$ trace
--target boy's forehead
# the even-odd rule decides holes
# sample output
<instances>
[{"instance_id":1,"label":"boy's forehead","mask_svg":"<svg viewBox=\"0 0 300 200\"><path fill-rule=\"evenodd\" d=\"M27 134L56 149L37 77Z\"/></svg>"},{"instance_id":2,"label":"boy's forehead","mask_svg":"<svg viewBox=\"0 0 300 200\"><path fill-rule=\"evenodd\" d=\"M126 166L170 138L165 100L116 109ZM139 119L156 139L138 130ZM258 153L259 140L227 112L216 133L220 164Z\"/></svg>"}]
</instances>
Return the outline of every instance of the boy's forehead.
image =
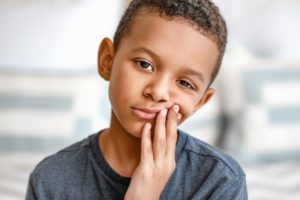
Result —
<instances>
[{"instance_id":1,"label":"boy's forehead","mask_svg":"<svg viewBox=\"0 0 300 200\"><path fill-rule=\"evenodd\" d=\"M154 23L164 21L165 25L169 24L174 21L178 23L184 24L188 26L196 31L200 34L206 37L210 40L217 46L217 42L212 39L214 37L210 35L210 34L194 23L193 23L189 20L181 16L169 16L155 9L156 8L141 7L133 17L130 21L128 28L125 34L125 37L131 33L133 29L139 29L139 25L149 25L152 21L152 26L154 21Z\"/></svg>"},{"instance_id":2,"label":"boy's forehead","mask_svg":"<svg viewBox=\"0 0 300 200\"><path fill-rule=\"evenodd\" d=\"M126 37L130 38L130 43L126 45L137 45L142 44L146 45L154 46L155 44L165 48L169 47L179 49L184 46L191 47L186 49L191 51L195 48L191 48L196 46L201 54L201 50L212 50L218 55L218 49L217 44L205 35L195 29L192 24L181 18L166 18L158 13L153 11L141 10L134 18L129 31Z\"/></svg>"}]
</instances>

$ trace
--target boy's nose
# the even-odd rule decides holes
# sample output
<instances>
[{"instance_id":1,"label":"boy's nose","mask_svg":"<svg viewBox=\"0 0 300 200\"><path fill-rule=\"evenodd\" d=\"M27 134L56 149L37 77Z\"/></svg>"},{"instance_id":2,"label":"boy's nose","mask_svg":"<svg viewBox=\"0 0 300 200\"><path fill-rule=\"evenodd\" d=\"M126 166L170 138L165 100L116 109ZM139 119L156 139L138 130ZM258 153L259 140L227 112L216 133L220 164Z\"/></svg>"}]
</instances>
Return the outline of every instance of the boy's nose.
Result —
<instances>
[{"instance_id":1,"label":"boy's nose","mask_svg":"<svg viewBox=\"0 0 300 200\"><path fill-rule=\"evenodd\" d=\"M153 101L158 102L166 102L170 100L170 85L168 80L159 79L161 80L156 80L150 83L144 90L144 96L148 97L146 98L151 98Z\"/></svg>"}]
</instances>

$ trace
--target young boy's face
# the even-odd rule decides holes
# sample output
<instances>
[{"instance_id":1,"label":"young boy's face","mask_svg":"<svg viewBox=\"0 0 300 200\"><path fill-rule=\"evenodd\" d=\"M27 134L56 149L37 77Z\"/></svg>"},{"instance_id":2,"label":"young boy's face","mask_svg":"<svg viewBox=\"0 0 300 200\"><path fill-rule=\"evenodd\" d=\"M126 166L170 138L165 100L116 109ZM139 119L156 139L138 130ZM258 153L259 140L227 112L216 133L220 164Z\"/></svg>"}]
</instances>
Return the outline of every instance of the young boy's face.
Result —
<instances>
[{"instance_id":1,"label":"young boy's face","mask_svg":"<svg viewBox=\"0 0 300 200\"><path fill-rule=\"evenodd\" d=\"M140 137L142 128L146 122L154 123L156 114L160 110L164 108L169 108L175 104L179 105L182 116L179 124L189 117L203 105L207 102L214 92L211 88L207 89L213 69L216 63L218 55L218 50L215 43L197 31L188 23L178 19L172 20L168 20L161 17L157 13L143 11L136 16L130 30L121 41L120 45L116 53L113 49L113 45L109 39L104 39L99 49L99 72L102 77L110 81L109 88L109 96L113 112L112 114L121 126L128 132L137 137Z\"/></svg>"}]
</instances>

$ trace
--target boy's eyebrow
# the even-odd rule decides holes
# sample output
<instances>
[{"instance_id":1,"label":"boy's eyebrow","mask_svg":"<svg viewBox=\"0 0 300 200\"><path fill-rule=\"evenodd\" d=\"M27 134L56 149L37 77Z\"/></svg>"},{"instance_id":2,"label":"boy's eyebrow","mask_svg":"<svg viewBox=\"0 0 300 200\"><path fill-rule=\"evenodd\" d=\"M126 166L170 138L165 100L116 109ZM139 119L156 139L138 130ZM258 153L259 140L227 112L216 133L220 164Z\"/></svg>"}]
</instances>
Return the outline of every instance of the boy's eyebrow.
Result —
<instances>
[{"instance_id":1,"label":"boy's eyebrow","mask_svg":"<svg viewBox=\"0 0 300 200\"><path fill-rule=\"evenodd\" d=\"M188 67L183 69L182 68L181 73L184 73L185 74L197 76L200 81L204 83L205 81L204 82L204 77L202 73L196 71ZM144 47L138 47L131 50L134 52L145 52L153 57L158 60L160 60L159 56L156 53L149 49Z\"/></svg>"},{"instance_id":2,"label":"boy's eyebrow","mask_svg":"<svg viewBox=\"0 0 300 200\"><path fill-rule=\"evenodd\" d=\"M189 75L192 75L197 76L199 80L203 83L205 82L204 79L204 78L203 74L194 70L190 68L184 68L182 71L182 73Z\"/></svg>"},{"instance_id":3,"label":"boy's eyebrow","mask_svg":"<svg viewBox=\"0 0 300 200\"><path fill-rule=\"evenodd\" d=\"M156 59L160 60L159 56L154 52L151 50L147 48L143 47L138 47L136 48L135 48L131 51L136 52L144 52L148 54Z\"/></svg>"}]
</instances>

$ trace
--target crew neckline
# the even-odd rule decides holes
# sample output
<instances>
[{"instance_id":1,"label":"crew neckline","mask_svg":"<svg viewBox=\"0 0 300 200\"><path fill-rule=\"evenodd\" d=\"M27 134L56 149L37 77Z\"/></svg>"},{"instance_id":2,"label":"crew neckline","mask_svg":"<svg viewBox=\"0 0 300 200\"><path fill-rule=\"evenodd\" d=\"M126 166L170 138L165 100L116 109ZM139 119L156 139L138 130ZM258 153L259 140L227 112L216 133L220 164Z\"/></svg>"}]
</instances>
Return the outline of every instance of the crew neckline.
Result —
<instances>
[{"instance_id":1,"label":"crew neckline","mask_svg":"<svg viewBox=\"0 0 300 200\"><path fill-rule=\"evenodd\" d=\"M92 150L93 156L98 166L109 176L113 179L125 185L127 185L130 183L131 177L126 177L119 174L110 166L106 160L103 155L100 147L98 143L100 135L104 130L104 129L93 135L90 138L90 142ZM181 154L185 145L187 140L187 136L185 133L178 129L177 134L178 132L178 140L176 145L175 156L176 161L177 161Z\"/></svg>"}]
</instances>

